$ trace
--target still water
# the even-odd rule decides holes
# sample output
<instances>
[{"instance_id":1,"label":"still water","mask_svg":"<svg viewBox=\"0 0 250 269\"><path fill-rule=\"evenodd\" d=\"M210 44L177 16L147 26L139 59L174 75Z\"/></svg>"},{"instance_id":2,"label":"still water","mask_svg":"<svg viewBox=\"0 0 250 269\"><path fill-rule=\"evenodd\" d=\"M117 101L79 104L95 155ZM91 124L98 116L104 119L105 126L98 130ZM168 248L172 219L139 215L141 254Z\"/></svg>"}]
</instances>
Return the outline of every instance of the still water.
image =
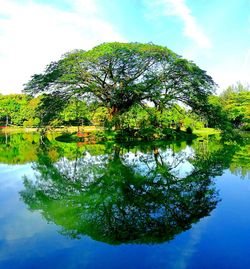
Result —
<instances>
[{"instance_id":1,"label":"still water","mask_svg":"<svg viewBox=\"0 0 250 269\"><path fill-rule=\"evenodd\" d=\"M189 142L170 143L164 142L144 143L132 145L120 145L115 143L90 145L58 142L52 135L42 142L38 134L17 134L10 136L0 136L0 268L151 268L250 268L250 147L249 140L246 136L242 144L222 144L214 138Z\"/></svg>"}]
</instances>

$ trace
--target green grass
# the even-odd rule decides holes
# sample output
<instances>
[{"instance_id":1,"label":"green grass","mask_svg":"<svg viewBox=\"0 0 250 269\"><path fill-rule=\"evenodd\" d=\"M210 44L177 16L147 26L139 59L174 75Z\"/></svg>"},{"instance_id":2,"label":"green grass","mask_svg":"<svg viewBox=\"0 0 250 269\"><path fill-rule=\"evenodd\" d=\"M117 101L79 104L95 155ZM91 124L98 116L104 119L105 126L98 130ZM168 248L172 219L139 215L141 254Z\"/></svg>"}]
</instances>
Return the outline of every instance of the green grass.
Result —
<instances>
[{"instance_id":1,"label":"green grass","mask_svg":"<svg viewBox=\"0 0 250 269\"><path fill-rule=\"evenodd\" d=\"M203 129L195 130L192 132L198 136L206 136L214 134L220 134L220 131L216 129L212 128L201 128Z\"/></svg>"},{"instance_id":2,"label":"green grass","mask_svg":"<svg viewBox=\"0 0 250 269\"><path fill-rule=\"evenodd\" d=\"M16 133L31 132L36 132L37 130L37 128L27 128L15 126L10 126L12 127L7 126L9 127L3 128L0 129L0 133L5 133L9 134Z\"/></svg>"},{"instance_id":3,"label":"green grass","mask_svg":"<svg viewBox=\"0 0 250 269\"><path fill-rule=\"evenodd\" d=\"M36 128L32 128L28 127L29 128L14 126L8 126L8 127L0 129L0 133L6 133L10 134L15 133L31 132L35 132L40 131ZM66 127L54 128L50 128L49 127L48 132L67 132L71 133L79 131L77 126L70 126L68 127L64 126ZM103 130L103 128L102 127L90 126L82 126L79 128L80 132L91 132Z\"/></svg>"},{"instance_id":4,"label":"green grass","mask_svg":"<svg viewBox=\"0 0 250 269\"><path fill-rule=\"evenodd\" d=\"M32 132L38 132L38 128L28 128L12 126L10 127L0 129L0 133L4 133L11 134L15 133ZM219 135L221 131L211 128L201 128L203 129L195 130L194 129L193 134L202 137L206 137L210 135ZM52 128L47 131L50 133L57 133L55 132L62 133L75 133L79 130L77 126L70 126L68 127L64 126L66 127L56 128ZM88 132L102 131L103 129L102 127L90 126L81 126L79 129L81 133Z\"/></svg>"}]
</instances>

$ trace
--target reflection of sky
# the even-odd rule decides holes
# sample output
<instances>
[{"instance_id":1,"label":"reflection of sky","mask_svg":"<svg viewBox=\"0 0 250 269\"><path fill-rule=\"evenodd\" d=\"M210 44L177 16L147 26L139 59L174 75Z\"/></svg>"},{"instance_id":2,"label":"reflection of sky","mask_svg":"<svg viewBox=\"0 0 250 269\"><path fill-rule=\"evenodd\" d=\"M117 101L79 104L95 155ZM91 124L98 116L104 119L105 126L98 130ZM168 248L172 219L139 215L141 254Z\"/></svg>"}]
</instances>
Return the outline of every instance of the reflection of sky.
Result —
<instances>
[{"instance_id":1,"label":"reflection of sky","mask_svg":"<svg viewBox=\"0 0 250 269\"><path fill-rule=\"evenodd\" d=\"M60 159L56 164L55 162L55 166L60 172L60 173L68 178L75 178L75 176L77 176L79 180L81 178L85 183L87 182L91 182L96 177L97 177L97 171L94 171L94 174L92 169L94 165L99 167L100 168L104 168L108 161L108 155L104 155L94 156L90 155L88 151L84 152L84 157L76 159L77 160L68 160L68 159L64 157Z\"/></svg>"},{"instance_id":2,"label":"reflection of sky","mask_svg":"<svg viewBox=\"0 0 250 269\"><path fill-rule=\"evenodd\" d=\"M1 188L7 187L16 189L20 188L21 184L20 178L24 175L25 172L26 176L28 174L32 175L33 173L31 168L31 164L21 165L10 165L0 164L0 182ZM1 191L1 189L0 188L0 193Z\"/></svg>"},{"instance_id":3,"label":"reflection of sky","mask_svg":"<svg viewBox=\"0 0 250 269\"><path fill-rule=\"evenodd\" d=\"M159 154L161 157L161 161L162 159L164 164L170 169L171 174L179 178L182 178L186 176L191 173L193 169L193 165L189 161L190 158L194 157L194 152L191 147L187 146L186 148L175 154L172 149L168 149L164 151L159 150ZM147 154L140 152L136 153L130 152L125 154L124 161L127 165L128 164L134 168L135 172L139 173L144 176L148 175L150 171L155 170L157 165L153 153Z\"/></svg>"},{"instance_id":4,"label":"reflection of sky","mask_svg":"<svg viewBox=\"0 0 250 269\"><path fill-rule=\"evenodd\" d=\"M32 237L37 231L43 229L40 216L36 213L31 215L26 209L23 203L20 201L18 193L22 188L22 178L24 174L29 175L33 174L30 164L24 165L18 165L14 166L4 165L0 164L1 173L1 177L0 182L1 186L0 193L0 227L1 225L0 234L0 240L4 240L9 241L17 240L28 237ZM32 229L33 226L37 229ZM26 225L19 225L24 223Z\"/></svg>"},{"instance_id":5,"label":"reflection of sky","mask_svg":"<svg viewBox=\"0 0 250 269\"><path fill-rule=\"evenodd\" d=\"M102 174L97 174L97 169L93 169L93 165L98 166L98 168L104 168L112 157L106 154L103 155L93 156L86 150L83 157L79 158L76 160L69 160L64 157L59 160L55 165L62 175L64 175L68 178L75 178L78 174L78 178L82 178L84 174L87 178L84 177L85 182L91 181L95 178L102 176ZM160 156L163 161L163 165L165 165L170 169L170 173L174 175L179 178L185 177L193 171L193 165L189 161L189 159L194 157L194 152L191 147L187 146L186 148L175 154L172 149L168 149L164 151L160 150L159 151ZM153 152L148 153L144 153L137 151L136 153L132 152L125 153L120 155L122 162L126 165L133 168L135 172L145 176L149 175L151 171L155 170L157 165ZM98 170L101 172L101 169Z\"/></svg>"},{"instance_id":6,"label":"reflection of sky","mask_svg":"<svg viewBox=\"0 0 250 269\"><path fill-rule=\"evenodd\" d=\"M51 254L71 246L71 241L67 241L64 245L62 240L58 240L62 237L57 232L58 228L52 224L48 224L41 216L39 212L32 212L28 211L25 205L20 201L19 192L23 188L22 179L23 175L32 176L33 172L30 164L10 166L1 164L0 167L0 182L1 186L0 191L0 268L39 268L36 262L40 259L43 260L45 256L43 255L51 255Z\"/></svg>"}]
</instances>

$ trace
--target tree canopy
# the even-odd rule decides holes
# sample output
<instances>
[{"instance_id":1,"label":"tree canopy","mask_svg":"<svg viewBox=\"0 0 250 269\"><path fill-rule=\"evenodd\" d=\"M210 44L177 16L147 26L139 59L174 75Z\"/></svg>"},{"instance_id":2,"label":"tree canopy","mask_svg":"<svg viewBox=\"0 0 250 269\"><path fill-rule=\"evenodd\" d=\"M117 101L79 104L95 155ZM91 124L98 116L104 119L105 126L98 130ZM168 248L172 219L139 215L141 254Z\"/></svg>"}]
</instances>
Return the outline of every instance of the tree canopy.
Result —
<instances>
[{"instance_id":1,"label":"tree canopy","mask_svg":"<svg viewBox=\"0 0 250 269\"><path fill-rule=\"evenodd\" d=\"M222 93L219 98L219 100L222 106L226 112L228 114L229 118L235 127L241 127L246 130L250 130L250 86L245 86L240 83L235 84L237 85L233 85L229 87L224 91Z\"/></svg>"},{"instance_id":2,"label":"tree canopy","mask_svg":"<svg viewBox=\"0 0 250 269\"><path fill-rule=\"evenodd\" d=\"M174 103L181 102L192 108L196 111L205 112L208 97L213 91L216 86L211 77L207 75L205 71L192 62L184 59L169 49L165 47L152 44L130 43L122 43L115 42L111 43L104 43L88 51L78 50L67 53L58 61L50 63L42 74L35 74L25 86L25 92L34 95L42 93L48 93L57 96L66 101L73 96L90 101L96 101L101 105L108 108L110 117L126 112L135 104L144 104L150 102L158 109L170 106Z\"/></svg>"},{"instance_id":3,"label":"tree canopy","mask_svg":"<svg viewBox=\"0 0 250 269\"><path fill-rule=\"evenodd\" d=\"M27 105L29 99L27 95L21 94L17 94L1 95L0 93L0 122L2 122L4 121L6 126L10 124L11 122L15 123L18 122L18 118L20 117L20 109L26 105Z\"/></svg>"}]
</instances>

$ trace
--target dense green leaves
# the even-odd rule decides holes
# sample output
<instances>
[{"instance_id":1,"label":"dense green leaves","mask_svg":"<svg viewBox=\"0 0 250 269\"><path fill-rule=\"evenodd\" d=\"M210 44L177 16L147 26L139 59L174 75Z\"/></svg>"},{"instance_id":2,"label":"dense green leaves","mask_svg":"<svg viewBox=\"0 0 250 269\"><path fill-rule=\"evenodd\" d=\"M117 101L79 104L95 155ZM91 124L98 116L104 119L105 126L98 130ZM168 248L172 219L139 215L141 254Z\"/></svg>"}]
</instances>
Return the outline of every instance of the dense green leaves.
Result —
<instances>
[{"instance_id":1,"label":"dense green leaves","mask_svg":"<svg viewBox=\"0 0 250 269\"><path fill-rule=\"evenodd\" d=\"M220 95L219 100L220 101L223 108L228 115L231 121L234 125L236 127L240 127L247 130L250 130L250 88L247 86L245 86L240 83L239 83L235 86L231 86L229 87Z\"/></svg>"},{"instance_id":2,"label":"dense green leaves","mask_svg":"<svg viewBox=\"0 0 250 269\"><path fill-rule=\"evenodd\" d=\"M184 59L165 47L150 44L113 42L102 44L88 51L76 50L65 54L59 61L50 63L42 74L35 74L25 87L25 92L37 96L34 101L23 94L23 102L18 101L16 97L0 97L0 114L2 121L11 122L15 124L27 126L62 125L102 124L109 128L116 127L116 129L131 128L138 129L146 126L150 128L183 127L189 127L196 128L201 127L205 124L211 127L219 128L228 133L232 133L232 124L238 128L249 129L250 114L249 107L249 89L240 84L228 88L221 96L217 97L212 94L216 86L211 77L192 62Z\"/></svg>"},{"instance_id":3,"label":"dense green leaves","mask_svg":"<svg viewBox=\"0 0 250 269\"><path fill-rule=\"evenodd\" d=\"M61 60L52 63L48 66L43 74L34 75L30 81L26 84L25 91L32 94L43 93L51 93L65 99L69 96L85 98L89 101L98 101L101 106L107 107L111 118L115 115L124 113L130 109L133 105L151 102L160 110L171 105L176 102L181 102L191 107L196 110L202 110L207 101L207 96L213 92L215 85L212 79L206 73L193 63L182 58L167 48L151 44L129 43L121 43L115 42L100 45L87 52L81 51L75 51L64 55Z\"/></svg>"},{"instance_id":4,"label":"dense green leaves","mask_svg":"<svg viewBox=\"0 0 250 269\"><path fill-rule=\"evenodd\" d=\"M18 124L22 124L23 121L25 116L22 110L23 107L27 106L29 101L29 97L27 95L21 94L20 94L0 95L0 121L4 122L5 125L8 125L12 123Z\"/></svg>"}]
</instances>

